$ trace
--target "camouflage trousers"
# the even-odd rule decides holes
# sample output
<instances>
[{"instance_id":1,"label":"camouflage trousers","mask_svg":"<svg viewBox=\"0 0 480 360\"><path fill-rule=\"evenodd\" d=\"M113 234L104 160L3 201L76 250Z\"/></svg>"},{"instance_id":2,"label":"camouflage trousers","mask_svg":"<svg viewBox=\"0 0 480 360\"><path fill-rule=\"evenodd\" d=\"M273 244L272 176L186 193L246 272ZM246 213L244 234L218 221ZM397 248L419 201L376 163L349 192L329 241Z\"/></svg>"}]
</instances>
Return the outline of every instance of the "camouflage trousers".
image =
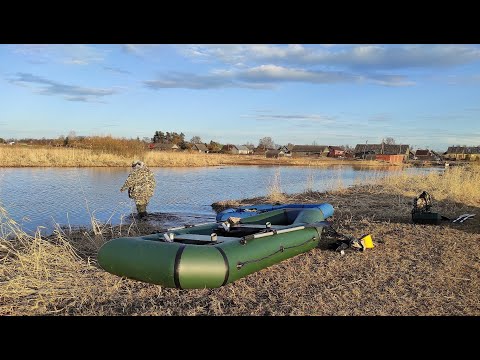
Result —
<instances>
[{"instance_id":1,"label":"camouflage trousers","mask_svg":"<svg viewBox=\"0 0 480 360\"><path fill-rule=\"evenodd\" d=\"M136 203L136 206L139 217L143 217L147 215L147 211L146 210L147 204L145 203Z\"/></svg>"}]
</instances>

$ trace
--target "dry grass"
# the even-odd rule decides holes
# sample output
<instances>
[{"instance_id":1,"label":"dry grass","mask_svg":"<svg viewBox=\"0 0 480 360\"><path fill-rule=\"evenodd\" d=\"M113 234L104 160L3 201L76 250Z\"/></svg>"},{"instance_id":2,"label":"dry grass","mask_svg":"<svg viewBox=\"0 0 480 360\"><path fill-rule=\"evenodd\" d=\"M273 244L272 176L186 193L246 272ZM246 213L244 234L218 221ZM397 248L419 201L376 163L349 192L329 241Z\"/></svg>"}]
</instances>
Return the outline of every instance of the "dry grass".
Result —
<instances>
[{"instance_id":1,"label":"dry grass","mask_svg":"<svg viewBox=\"0 0 480 360\"><path fill-rule=\"evenodd\" d=\"M445 172L441 173L433 172L426 176L416 175L418 176L406 176L404 175L392 177L383 182L385 191L396 191L408 196L413 196L418 195L417 193L419 188L425 188L437 201L446 200L477 206L480 205L480 166L473 166L471 167L456 167L448 168Z\"/></svg>"},{"instance_id":2,"label":"dry grass","mask_svg":"<svg viewBox=\"0 0 480 360\"><path fill-rule=\"evenodd\" d=\"M88 149L62 148L37 148L4 146L0 148L0 167L85 167L108 166L112 167L121 166L130 166L133 158L124 157L103 151L96 151Z\"/></svg>"},{"instance_id":3,"label":"dry grass","mask_svg":"<svg viewBox=\"0 0 480 360\"><path fill-rule=\"evenodd\" d=\"M274 176L269 185L268 189L267 202L274 203L282 203L286 201L286 197L284 193L282 191L281 180L280 169L276 169Z\"/></svg>"},{"instance_id":4,"label":"dry grass","mask_svg":"<svg viewBox=\"0 0 480 360\"><path fill-rule=\"evenodd\" d=\"M255 165L278 166L314 166L350 165L372 167L383 167L392 165L384 162L370 161L360 161L343 159L323 158L294 158L286 157L277 159L256 155L208 154L191 152L167 152L146 150L141 145L134 146L130 140L124 144L121 140L96 142L94 137L89 144L90 148L76 148L33 146L0 146L0 167L128 167L134 159L144 160L149 167L198 167L228 165Z\"/></svg>"},{"instance_id":5,"label":"dry grass","mask_svg":"<svg viewBox=\"0 0 480 360\"><path fill-rule=\"evenodd\" d=\"M272 266L218 289L177 290L117 277L100 270L95 263L95 249L110 238L152 233L161 229L133 224L114 227L98 227L96 236L91 230L74 233L64 232L59 229L48 239L39 235L29 236L22 232L2 208L1 214L0 265L0 315L33 315L46 314L69 315L320 315L421 315L480 315L480 197L477 189L479 170L451 169L442 176L407 177L391 178L384 182L323 193L310 191L285 197L285 202L330 203L335 207L334 227L341 233L358 237L366 233L372 234L375 247L364 252L347 251L344 256L328 249L328 245L336 240L325 235L319 248ZM434 196L434 210L451 217L467 212L476 213L476 217L461 224L446 222L440 225L415 225L410 222L412 199L424 189ZM225 207L267 202L269 198L254 198L222 203ZM460 184L466 193L457 190L452 184Z\"/></svg>"}]
</instances>

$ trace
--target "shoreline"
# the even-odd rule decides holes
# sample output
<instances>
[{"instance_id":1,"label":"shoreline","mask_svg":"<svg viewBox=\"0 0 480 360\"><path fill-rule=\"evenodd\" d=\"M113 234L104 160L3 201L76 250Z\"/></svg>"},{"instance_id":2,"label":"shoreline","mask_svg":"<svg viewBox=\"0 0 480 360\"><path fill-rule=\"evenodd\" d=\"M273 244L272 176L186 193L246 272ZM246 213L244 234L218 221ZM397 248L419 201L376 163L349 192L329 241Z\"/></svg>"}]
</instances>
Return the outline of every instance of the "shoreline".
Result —
<instances>
[{"instance_id":1,"label":"shoreline","mask_svg":"<svg viewBox=\"0 0 480 360\"><path fill-rule=\"evenodd\" d=\"M391 163L383 161L330 158L298 157L267 158L261 155L246 155L201 153L147 151L126 156L98 150L70 148L50 148L0 147L0 168L44 167L130 167L133 160L139 159L145 162L148 167L199 167L222 166L307 166L320 167L341 165L371 167L407 167L412 165L408 163Z\"/></svg>"},{"instance_id":2,"label":"shoreline","mask_svg":"<svg viewBox=\"0 0 480 360\"><path fill-rule=\"evenodd\" d=\"M375 168L396 167L400 168L407 167L444 167L448 163L453 166L474 164L476 162L447 162L410 160L404 163L392 162L381 160L364 160L352 158L306 157L291 157L267 158L263 155L248 155L209 153L183 152L170 152L150 150L125 154L115 153L106 150L75 148L9 146L0 147L0 168L62 167L69 168L92 167L103 167L107 168L124 167L129 168L133 160L142 160L150 167L202 167L225 166L306 166L317 167L340 166L349 166Z\"/></svg>"}]
</instances>

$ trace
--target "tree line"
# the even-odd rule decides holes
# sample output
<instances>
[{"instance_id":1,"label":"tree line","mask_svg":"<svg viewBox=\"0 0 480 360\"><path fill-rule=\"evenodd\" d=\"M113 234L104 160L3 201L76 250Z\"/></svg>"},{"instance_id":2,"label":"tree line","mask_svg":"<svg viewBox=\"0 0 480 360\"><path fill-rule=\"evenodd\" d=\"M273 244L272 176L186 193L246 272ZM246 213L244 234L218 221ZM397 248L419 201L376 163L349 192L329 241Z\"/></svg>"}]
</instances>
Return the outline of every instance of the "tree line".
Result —
<instances>
[{"instance_id":1,"label":"tree line","mask_svg":"<svg viewBox=\"0 0 480 360\"><path fill-rule=\"evenodd\" d=\"M146 148L150 143L165 144L175 144L182 150L190 150L194 144L204 144L210 152L220 152L224 144L213 140L205 143L200 136L193 136L188 142L185 138L185 134L181 131L180 133L160 130L155 131L152 138L146 137L133 139L119 138L115 138L110 135L104 136L79 136L72 129L67 136L61 135L55 139L49 139L44 137L40 139L31 138L15 139L5 139L0 137L0 143L4 143L13 142L34 145L59 146L83 148L108 149L117 149L122 146L126 146L133 149L141 148L142 146ZM281 145L275 143L272 137L267 136L260 139L257 145L247 142L241 145L252 145L257 148L265 150L268 149L278 149ZM387 137L382 140L387 144L395 144L395 140L391 137ZM345 150L354 150L349 145L339 146ZM294 146L290 142L287 146ZM315 141L311 145L317 145Z\"/></svg>"}]
</instances>

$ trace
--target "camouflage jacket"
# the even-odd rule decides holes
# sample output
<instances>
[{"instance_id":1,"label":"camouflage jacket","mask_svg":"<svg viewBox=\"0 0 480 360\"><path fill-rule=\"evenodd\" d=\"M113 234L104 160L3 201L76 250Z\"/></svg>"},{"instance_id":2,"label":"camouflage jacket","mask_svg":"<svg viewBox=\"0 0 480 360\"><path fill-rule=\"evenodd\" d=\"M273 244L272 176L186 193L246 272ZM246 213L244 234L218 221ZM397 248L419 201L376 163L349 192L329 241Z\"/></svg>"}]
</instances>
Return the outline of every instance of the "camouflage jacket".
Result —
<instances>
[{"instance_id":1,"label":"camouflage jacket","mask_svg":"<svg viewBox=\"0 0 480 360\"><path fill-rule=\"evenodd\" d=\"M124 191L128 189L128 193L130 198L134 199L138 203L147 203L153 195L156 183L154 175L148 167L144 167L139 169L134 170L130 173L120 191Z\"/></svg>"}]
</instances>

